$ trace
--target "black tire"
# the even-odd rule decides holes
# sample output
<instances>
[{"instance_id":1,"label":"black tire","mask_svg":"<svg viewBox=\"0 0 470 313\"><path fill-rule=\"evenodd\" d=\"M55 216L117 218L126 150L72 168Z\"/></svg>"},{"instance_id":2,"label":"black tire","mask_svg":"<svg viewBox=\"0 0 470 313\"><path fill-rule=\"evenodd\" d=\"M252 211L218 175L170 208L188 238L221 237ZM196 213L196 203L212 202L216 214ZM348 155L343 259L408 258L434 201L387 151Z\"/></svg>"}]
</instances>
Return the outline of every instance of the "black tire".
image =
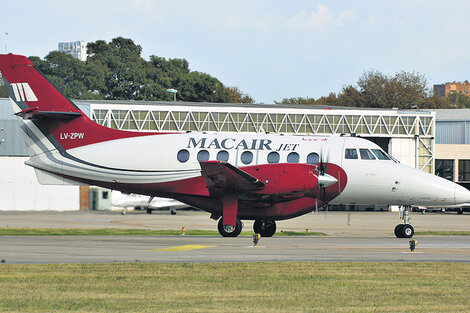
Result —
<instances>
[{"instance_id":1,"label":"black tire","mask_svg":"<svg viewBox=\"0 0 470 313\"><path fill-rule=\"evenodd\" d=\"M404 224L401 230L402 234L402 237L400 238L412 238L414 234L414 229L411 225L407 224L405 226Z\"/></svg>"},{"instance_id":2,"label":"black tire","mask_svg":"<svg viewBox=\"0 0 470 313\"><path fill-rule=\"evenodd\" d=\"M177 213L178 212L174 209L170 209L170 214L172 215L176 215Z\"/></svg>"},{"instance_id":3,"label":"black tire","mask_svg":"<svg viewBox=\"0 0 470 313\"><path fill-rule=\"evenodd\" d=\"M232 232L228 232L224 229L223 224L223 218L222 216L219 220L218 225L218 230L221 236L226 237L236 237L241 233L243 226L241 221L237 217L236 222L236 224L234 229Z\"/></svg>"},{"instance_id":4,"label":"black tire","mask_svg":"<svg viewBox=\"0 0 470 313\"><path fill-rule=\"evenodd\" d=\"M403 238L402 235L403 235L402 233L402 229L404 225L402 224L398 224L395 228L394 233L397 238Z\"/></svg>"},{"instance_id":5,"label":"black tire","mask_svg":"<svg viewBox=\"0 0 470 313\"><path fill-rule=\"evenodd\" d=\"M147 214L152 214L152 209L147 208L146 211Z\"/></svg>"},{"instance_id":6,"label":"black tire","mask_svg":"<svg viewBox=\"0 0 470 313\"><path fill-rule=\"evenodd\" d=\"M463 209L459 208L457 211L457 214L461 215L462 213L463 215Z\"/></svg>"},{"instance_id":7,"label":"black tire","mask_svg":"<svg viewBox=\"0 0 470 313\"><path fill-rule=\"evenodd\" d=\"M253 229L255 233L257 233L261 235L261 237L271 237L275 234L276 230L276 224L274 221L266 220L256 220L253 225Z\"/></svg>"}]
</instances>

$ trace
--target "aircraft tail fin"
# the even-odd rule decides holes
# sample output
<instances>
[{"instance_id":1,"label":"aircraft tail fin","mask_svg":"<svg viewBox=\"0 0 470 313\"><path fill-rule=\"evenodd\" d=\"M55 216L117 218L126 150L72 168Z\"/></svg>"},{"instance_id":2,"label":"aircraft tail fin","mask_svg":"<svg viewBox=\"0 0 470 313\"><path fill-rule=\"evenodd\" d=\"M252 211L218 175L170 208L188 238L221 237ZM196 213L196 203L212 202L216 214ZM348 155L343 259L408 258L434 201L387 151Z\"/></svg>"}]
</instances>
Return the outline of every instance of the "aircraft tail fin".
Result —
<instances>
[{"instance_id":1,"label":"aircraft tail fin","mask_svg":"<svg viewBox=\"0 0 470 313\"><path fill-rule=\"evenodd\" d=\"M11 54L0 55L0 68L15 114L23 118L24 123L22 127L31 156L56 149L60 151L109 140L147 135L152 134L111 129L97 124L90 119L70 100L55 87L34 65L29 59L24 56Z\"/></svg>"}]
</instances>

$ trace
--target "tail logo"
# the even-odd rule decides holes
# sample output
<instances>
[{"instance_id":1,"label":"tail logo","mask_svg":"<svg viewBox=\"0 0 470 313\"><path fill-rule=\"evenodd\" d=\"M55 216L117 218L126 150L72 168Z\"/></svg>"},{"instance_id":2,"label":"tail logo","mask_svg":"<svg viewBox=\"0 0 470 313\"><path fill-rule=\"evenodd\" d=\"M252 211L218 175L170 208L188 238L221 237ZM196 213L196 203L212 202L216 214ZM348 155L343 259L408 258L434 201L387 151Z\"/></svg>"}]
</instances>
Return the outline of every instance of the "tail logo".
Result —
<instances>
[{"instance_id":1,"label":"tail logo","mask_svg":"<svg viewBox=\"0 0 470 313\"><path fill-rule=\"evenodd\" d=\"M12 83L11 86L12 87L16 102L17 101L24 101L26 100L30 102L38 101L37 97L36 96L28 83Z\"/></svg>"}]
</instances>

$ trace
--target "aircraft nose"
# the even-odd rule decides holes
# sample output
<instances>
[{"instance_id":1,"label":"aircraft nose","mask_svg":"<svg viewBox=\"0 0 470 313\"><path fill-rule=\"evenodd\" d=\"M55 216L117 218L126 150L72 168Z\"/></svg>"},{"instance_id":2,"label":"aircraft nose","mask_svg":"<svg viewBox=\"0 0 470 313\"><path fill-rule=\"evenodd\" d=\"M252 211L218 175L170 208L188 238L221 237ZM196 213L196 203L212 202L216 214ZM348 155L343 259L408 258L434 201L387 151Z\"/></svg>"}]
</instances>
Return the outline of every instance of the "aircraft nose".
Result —
<instances>
[{"instance_id":1,"label":"aircraft nose","mask_svg":"<svg viewBox=\"0 0 470 313\"><path fill-rule=\"evenodd\" d=\"M470 191L467 189L457 184L455 184L454 196L455 202L456 205L463 204L469 202L470 202Z\"/></svg>"}]
</instances>

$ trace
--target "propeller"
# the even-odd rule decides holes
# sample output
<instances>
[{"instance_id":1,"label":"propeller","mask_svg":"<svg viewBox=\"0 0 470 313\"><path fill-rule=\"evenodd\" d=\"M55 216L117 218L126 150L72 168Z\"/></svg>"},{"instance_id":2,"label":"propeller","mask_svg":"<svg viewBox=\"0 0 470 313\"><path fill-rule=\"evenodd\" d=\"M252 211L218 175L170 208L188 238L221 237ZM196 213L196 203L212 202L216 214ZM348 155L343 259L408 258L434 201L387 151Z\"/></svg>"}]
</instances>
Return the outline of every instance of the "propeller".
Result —
<instances>
[{"instance_id":1,"label":"propeller","mask_svg":"<svg viewBox=\"0 0 470 313\"><path fill-rule=\"evenodd\" d=\"M326 196L326 187L333 185L339 181L334 177L326 173L328 166L328 155L327 142L324 142L326 143L322 145L319 163L318 186L318 188L321 188L322 192L322 200L325 200Z\"/></svg>"}]
</instances>

